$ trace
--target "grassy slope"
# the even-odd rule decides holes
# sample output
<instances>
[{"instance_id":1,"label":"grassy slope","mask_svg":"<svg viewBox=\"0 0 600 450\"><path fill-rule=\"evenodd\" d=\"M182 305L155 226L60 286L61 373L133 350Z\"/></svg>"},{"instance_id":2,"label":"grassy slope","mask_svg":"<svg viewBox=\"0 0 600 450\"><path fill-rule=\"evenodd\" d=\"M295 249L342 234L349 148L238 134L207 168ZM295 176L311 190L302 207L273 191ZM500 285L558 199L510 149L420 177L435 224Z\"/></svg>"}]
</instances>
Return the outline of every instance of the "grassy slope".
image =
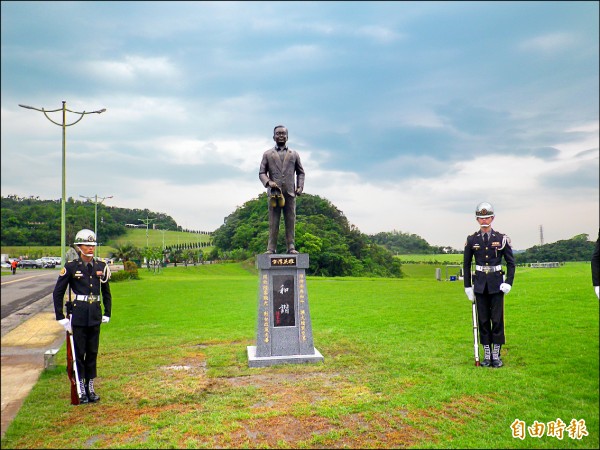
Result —
<instances>
[{"instance_id":1,"label":"grassy slope","mask_svg":"<svg viewBox=\"0 0 600 450\"><path fill-rule=\"evenodd\" d=\"M148 242L146 239L146 229L127 229L126 234L118 239L112 240L101 246L99 256L104 257L108 257L110 252L114 252L114 246L126 243L131 243L140 248L146 247L147 242L150 247L163 247L163 233L159 230L148 229ZM164 236L164 242L165 246L196 242L208 242L212 239L209 235L185 232L169 231L165 231ZM24 246L20 247L10 246L6 246L1 248L1 253L8 254L12 257L29 254L33 251L41 250L44 256L60 256L60 246Z\"/></svg>"},{"instance_id":2,"label":"grassy slope","mask_svg":"<svg viewBox=\"0 0 600 450\"><path fill-rule=\"evenodd\" d=\"M524 448L598 448L598 302L591 287L589 264L574 263L555 269L518 268L515 286L506 299L507 344L504 348L505 367L498 370L473 367L471 310L460 282L435 282L433 269L423 272L420 266L405 266L405 279L307 278L315 346L325 356L325 364L247 368L246 346L256 344L257 276L238 264L165 269L159 276L141 271L143 280L111 284L114 296L113 321L103 327L99 368L100 405L70 407L62 347L57 370L45 371L2 441L2 448L110 447L114 448L283 447L339 447ZM514 420L549 422L560 418L568 425L572 419L585 421L589 435L580 440L568 437L512 438L510 426Z\"/></svg>"},{"instance_id":3,"label":"grassy slope","mask_svg":"<svg viewBox=\"0 0 600 450\"><path fill-rule=\"evenodd\" d=\"M403 264L418 263L446 264L461 264L463 260L463 254L436 254L430 255L422 254L424 255L416 254L406 254L404 255L397 255L396 257L400 259Z\"/></svg>"}]
</instances>

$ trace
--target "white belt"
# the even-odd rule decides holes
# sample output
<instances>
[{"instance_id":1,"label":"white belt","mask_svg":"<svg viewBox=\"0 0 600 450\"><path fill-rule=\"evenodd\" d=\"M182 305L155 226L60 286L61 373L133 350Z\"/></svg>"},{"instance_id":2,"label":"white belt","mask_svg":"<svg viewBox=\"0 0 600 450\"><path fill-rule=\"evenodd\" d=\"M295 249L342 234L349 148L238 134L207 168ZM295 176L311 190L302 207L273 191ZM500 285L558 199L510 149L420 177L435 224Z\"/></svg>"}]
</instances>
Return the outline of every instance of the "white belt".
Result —
<instances>
[{"instance_id":1,"label":"white belt","mask_svg":"<svg viewBox=\"0 0 600 450\"><path fill-rule=\"evenodd\" d=\"M87 302L89 301L91 303L99 300L99 296L97 295L75 295L75 296L74 300L79 301L83 301Z\"/></svg>"},{"instance_id":2,"label":"white belt","mask_svg":"<svg viewBox=\"0 0 600 450\"><path fill-rule=\"evenodd\" d=\"M476 269L477 271L486 272L494 272L501 271L502 269L502 265L492 266L484 266L476 265Z\"/></svg>"}]
</instances>

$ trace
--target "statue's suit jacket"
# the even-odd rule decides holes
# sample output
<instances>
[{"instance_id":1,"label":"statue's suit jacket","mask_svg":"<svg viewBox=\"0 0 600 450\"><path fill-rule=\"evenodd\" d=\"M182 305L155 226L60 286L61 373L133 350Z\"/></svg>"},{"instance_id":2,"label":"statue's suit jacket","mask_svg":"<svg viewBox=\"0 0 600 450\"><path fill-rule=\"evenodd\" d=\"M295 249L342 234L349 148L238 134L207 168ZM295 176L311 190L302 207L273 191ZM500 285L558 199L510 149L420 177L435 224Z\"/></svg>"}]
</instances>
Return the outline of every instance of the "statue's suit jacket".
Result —
<instances>
[{"instance_id":1,"label":"statue's suit jacket","mask_svg":"<svg viewBox=\"0 0 600 450\"><path fill-rule=\"evenodd\" d=\"M305 173L297 152L288 148L284 160L282 162L276 147L274 147L264 152L259 171L259 179L266 188L270 180L275 181L281 189L283 194L294 198L296 186L302 190L304 186ZM267 193L270 195L270 188Z\"/></svg>"}]
</instances>

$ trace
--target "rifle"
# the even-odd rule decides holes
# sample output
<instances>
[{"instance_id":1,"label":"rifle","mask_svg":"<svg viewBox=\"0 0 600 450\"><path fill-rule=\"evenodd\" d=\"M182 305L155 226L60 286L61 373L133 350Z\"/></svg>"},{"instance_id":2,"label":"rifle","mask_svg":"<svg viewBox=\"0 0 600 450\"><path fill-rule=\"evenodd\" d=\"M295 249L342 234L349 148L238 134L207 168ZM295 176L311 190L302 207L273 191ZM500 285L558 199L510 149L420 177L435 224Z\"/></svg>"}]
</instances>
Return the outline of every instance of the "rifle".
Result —
<instances>
[{"instance_id":1,"label":"rifle","mask_svg":"<svg viewBox=\"0 0 600 450\"><path fill-rule=\"evenodd\" d=\"M67 372L70 383L71 393L71 405L80 405L81 390L75 355L76 355L73 335L67 331L66 333L67 351ZM67 309L67 314L70 320L72 316L71 290L69 287L69 299Z\"/></svg>"},{"instance_id":2,"label":"rifle","mask_svg":"<svg viewBox=\"0 0 600 450\"><path fill-rule=\"evenodd\" d=\"M477 310L476 301L472 301L472 312L473 328L474 346L475 366L480 366L479 350L478 333L478 323Z\"/></svg>"}]
</instances>

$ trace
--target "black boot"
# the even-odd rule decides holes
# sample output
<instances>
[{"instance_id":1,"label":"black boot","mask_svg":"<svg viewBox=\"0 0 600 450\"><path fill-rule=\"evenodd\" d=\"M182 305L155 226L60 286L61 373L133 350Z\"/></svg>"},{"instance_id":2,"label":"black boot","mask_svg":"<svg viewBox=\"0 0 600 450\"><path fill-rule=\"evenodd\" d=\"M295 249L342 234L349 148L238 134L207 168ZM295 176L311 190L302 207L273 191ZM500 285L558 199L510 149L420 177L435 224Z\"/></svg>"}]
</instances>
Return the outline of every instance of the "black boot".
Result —
<instances>
[{"instance_id":1,"label":"black boot","mask_svg":"<svg viewBox=\"0 0 600 450\"><path fill-rule=\"evenodd\" d=\"M500 357L501 344L494 344L492 354L492 359L491 363L493 368L498 368L503 366L503 363Z\"/></svg>"},{"instance_id":2,"label":"black boot","mask_svg":"<svg viewBox=\"0 0 600 450\"><path fill-rule=\"evenodd\" d=\"M100 397L95 393L94 388L94 379L90 379L87 384L86 386L86 390L89 401L93 403L99 401Z\"/></svg>"},{"instance_id":3,"label":"black boot","mask_svg":"<svg viewBox=\"0 0 600 450\"><path fill-rule=\"evenodd\" d=\"M79 403L81 404L85 404L89 403L89 399L86 392L86 387L83 380L80 380L79 384L80 388L81 394L79 397Z\"/></svg>"},{"instance_id":4,"label":"black boot","mask_svg":"<svg viewBox=\"0 0 600 450\"><path fill-rule=\"evenodd\" d=\"M479 364L483 367L490 367L491 363L491 350L490 345L483 345L484 351L484 358L482 362Z\"/></svg>"}]
</instances>

